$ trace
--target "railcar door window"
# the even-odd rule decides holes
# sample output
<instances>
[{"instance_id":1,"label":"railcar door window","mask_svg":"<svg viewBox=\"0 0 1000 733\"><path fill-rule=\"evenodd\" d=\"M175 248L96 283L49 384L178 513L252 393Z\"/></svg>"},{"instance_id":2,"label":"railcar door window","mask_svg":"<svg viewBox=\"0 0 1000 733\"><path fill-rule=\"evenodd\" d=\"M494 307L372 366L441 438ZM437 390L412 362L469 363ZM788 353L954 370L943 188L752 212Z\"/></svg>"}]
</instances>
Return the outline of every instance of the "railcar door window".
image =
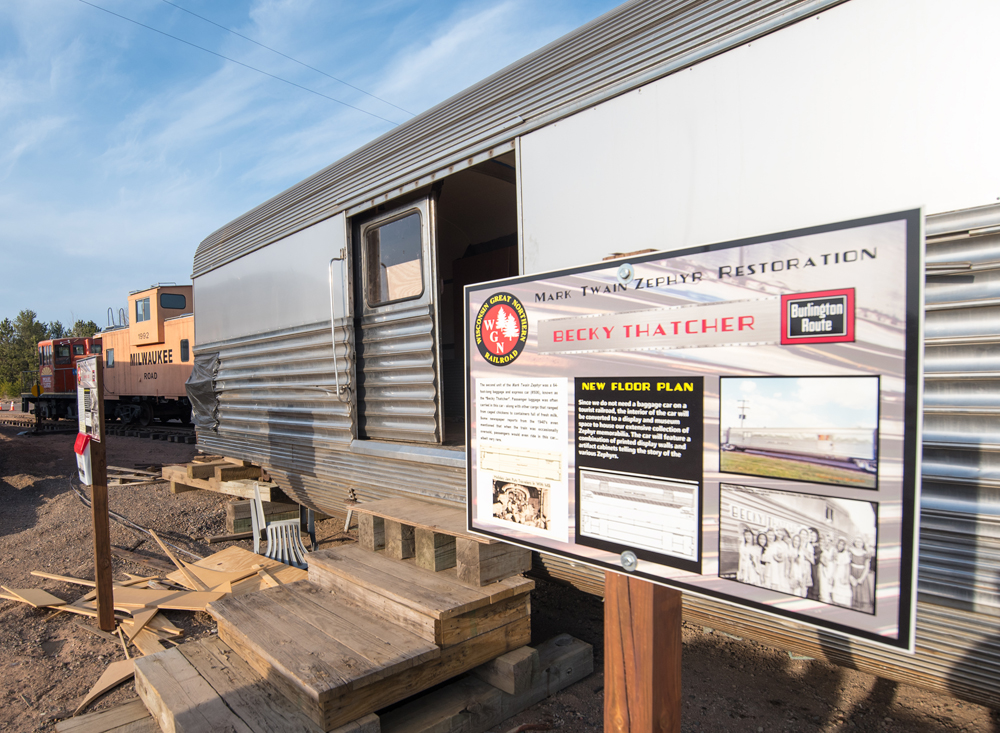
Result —
<instances>
[{"instance_id":1,"label":"railcar door window","mask_svg":"<svg viewBox=\"0 0 1000 733\"><path fill-rule=\"evenodd\" d=\"M365 232L365 252L367 276L366 298L370 306L379 305L419 297L424 290L423 277L420 213L412 212L402 217L376 227L372 227Z\"/></svg>"},{"instance_id":2,"label":"railcar door window","mask_svg":"<svg viewBox=\"0 0 1000 733\"><path fill-rule=\"evenodd\" d=\"M182 339L180 342L180 348L181 362L187 362L189 359L189 339Z\"/></svg>"},{"instance_id":3,"label":"railcar door window","mask_svg":"<svg viewBox=\"0 0 1000 733\"><path fill-rule=\"evenodd\" d=\"M135 301L136 309L136 322L143 322L150 319L150 300L148 297L143 299L139 299Z\"/></svg>"},{"instance_id":4,"label":"railcar door window","mask_svg":"<svg viewBox=\"0 0 1000 733\"><path fill-rule=\"evenodd\" d=\"M106 352L106 368L114 368L114 349L112 348Z\"/></svg>"},{"instance_id":5,"label":"railcar door window","mask_svg":"<svg viewBox=\"0 0 1000 733\"><path fill-rule=\"evenodd\" d=\"M70 345L61 345L56 347L56 354L55 363L56 365L69 364L71 361Z\"/></svg>"}]
</instances>

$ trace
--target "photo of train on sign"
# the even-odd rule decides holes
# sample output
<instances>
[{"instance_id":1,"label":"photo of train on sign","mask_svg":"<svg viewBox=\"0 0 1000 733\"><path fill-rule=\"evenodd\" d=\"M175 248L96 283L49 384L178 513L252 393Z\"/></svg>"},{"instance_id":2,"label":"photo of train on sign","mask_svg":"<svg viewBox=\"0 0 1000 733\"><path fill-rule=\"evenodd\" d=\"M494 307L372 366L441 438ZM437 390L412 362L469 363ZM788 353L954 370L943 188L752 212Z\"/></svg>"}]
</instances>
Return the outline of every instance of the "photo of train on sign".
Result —
<instances>
[{"instance_id":1,"label":"photo of train on sign","mask_svg":"<svg viewBox=\"0 0 1000 733\"><path fill-rule=\"evenodd\" d=\"M318 509L343 510L350 495L366 501L403 495L464 507L469 459L480 445L467 437L466 401L496 401L501 382L533 359L559 363L603 337L601 300L622 297L622 314L695 303L710 286L722 300L775 298L760 309L776 345L819 360L863 342L863 356L828 358L821 371L795 370L779 357L741 370L734 378L840 376L866 368L869 376L889 373L887 336L909 338L922 357L923 412L899 375L879 380L880 406L920 422L911 485L919 484L920 569L912 612L913 652L777 616L767 606L739 607L706 593L684 593L684 614L696 623L985 701L1000 696L1000 605L997 483L1000 439L994 413L1000 389L990 350L995 348L1000 247L996 178L1000 149L991 116L963 112L993 85L993 46L969 43L963 34L1000 25L1000 9L988 2L896 4L887 0L678 3L644 0L626 4L404 124L208 234L194 253L195 347L211 395L197 426L201 449L256 462L295 500ZM721 462L741 458L753 465L710 482L770 489L786 481L801 495L874 503L889 481L902 482L898 430L881 412L876 426L861 415L859 429L880 431L876 452L841 450L834 430L855 424L758 421L765 386L760 380L743 428L821 428L832 453L723 450L721 423L704 434L703 472L718 475ZM535 385L559 414L560 438L507 447L497 429L478 465L504 483L483 482L484 508L547 526L505 521L532 539L577 532L557 510L578 478L567 446L583 409L570 380L556 384L543 377ZM895 314L871 312L848 280L861 268L882 267L894 249L881 241L831 242L826 248L771 257L734 248L708 266L657 267L673 253L921 208L911 221L919 253L909 264L916 299ZM752 314L727 304L725 313L603 323L626 345L678 326L692 361L706 355L697 342L749 341ZM483 288L484 295L511 294L527 312L526 322L478 333L517 357L494 366L479 349L471 326L485 301L466 311L465 286L509 277L536 278L516 294L504 282ZM678 526L674 560L719 552L721 536L704 543L684 520L704 496L641 478L638 487L646 496L670 496L659 509ZM607 509L633 487L625 469L589 467L587 532L618 543L624 533L607 521ZM685 381L677 354L652 345L610 376ZM867 612L721 578L751 595L876 626ZM538 570L596 592L604 586L601 572L570 556L537 553ZM702 398L703 413L738 430L732 398L721 399L716 371ZM876 614L885 614L893 556L882 551L874 563ZM551 353L537 354L541 307L581 323L551 328ZM587 267L630 252L587 283L542 277L544 273ZM888 303L905 301L892 269L872 286ZM493 382L466 389L464 371L470 363L489 365ZM778 464L821 480L772 477Z\"/></svg>"}]
</instances>

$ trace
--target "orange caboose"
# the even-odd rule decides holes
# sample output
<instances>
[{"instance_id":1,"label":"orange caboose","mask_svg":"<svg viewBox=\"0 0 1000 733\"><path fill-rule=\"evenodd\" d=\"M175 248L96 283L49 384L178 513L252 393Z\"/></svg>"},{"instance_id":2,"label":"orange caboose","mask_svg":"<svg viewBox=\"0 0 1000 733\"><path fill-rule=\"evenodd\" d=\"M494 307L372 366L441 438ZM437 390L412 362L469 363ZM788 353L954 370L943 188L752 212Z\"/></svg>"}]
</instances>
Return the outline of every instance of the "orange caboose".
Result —
<instances>
[{"instance_id":1,"label":"orange caboose","mask_svg":"<svg viewBox=\"0 0 1000 733\"><path fill-rule=\"evenodd\" d=\"M154 420L178 419L187 424L190 420L190 404L186 395L185 384L193 366L194 319L192 286L158 285L147 289L130 293L128 307L129 321L127 325L104 330L101 335L104 355L104 394L108 416L130 421L136 421L145 426Z\"/></svg>"}]
</instances>

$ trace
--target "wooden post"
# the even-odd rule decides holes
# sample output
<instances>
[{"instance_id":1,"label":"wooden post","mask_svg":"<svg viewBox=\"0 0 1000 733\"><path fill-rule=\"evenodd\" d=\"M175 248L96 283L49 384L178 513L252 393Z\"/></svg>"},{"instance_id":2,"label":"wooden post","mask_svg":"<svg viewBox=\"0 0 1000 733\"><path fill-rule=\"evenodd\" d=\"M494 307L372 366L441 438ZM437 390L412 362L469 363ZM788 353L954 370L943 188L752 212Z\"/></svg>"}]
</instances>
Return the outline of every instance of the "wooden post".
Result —
<instances>
[{"instance_id":1,"label":"wooden post","mask_svg":"<svg viewBox=\"0 0 1000 733\"><path fill-rule=\"evenodd\" d=\"M638 578L606 570L605 577L604 635L605 639L605 682L604 731L611 733L680 733L681 726L681 592Z\"/></svg>"},{"instance_id":2,"label":"wooden post","mask_svg":"<svg viewBox=\"0 0 1000 733\"><path fill-rule=\"evenodd\" d=\"M94 399L97 399L98 415L97 424L92 427L94 438L90 443L93 484L92 489L92 508L94 532L94 553L98 619L100 629L109 632L114 630L115 626L109 518L106 447L104 420L103 385L103 368L102 357L98 356L95 360L96 387Z\"/></svg>"}]
</instances>

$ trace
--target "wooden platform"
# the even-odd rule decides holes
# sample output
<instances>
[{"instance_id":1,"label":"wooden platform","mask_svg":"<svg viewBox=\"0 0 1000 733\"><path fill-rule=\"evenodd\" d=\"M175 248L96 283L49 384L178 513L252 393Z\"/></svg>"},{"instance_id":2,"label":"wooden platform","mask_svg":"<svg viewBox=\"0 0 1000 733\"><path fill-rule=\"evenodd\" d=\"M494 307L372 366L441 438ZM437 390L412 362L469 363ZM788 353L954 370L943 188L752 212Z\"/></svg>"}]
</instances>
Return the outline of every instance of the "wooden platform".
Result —
<instances>
[{"instance_id":1,"label":"wooden platform","mask_svg":"<svg viewBox=\"0 0 1000 733\"><path fill-rule=\"evenodd\" d=\"M466 517L463 509L435 505L409 498L395 498L351 505L351 509L359 515L359 544L370 552L384 549L391 558L398 560L413 558L419 567L434 571L456 568L458 577L466 583L485 585L525 572L531 568L531 554L529 550L471 534L466 529Z\"/></svg>"},{"instance_id":2,"label":"wooden platform","mask_svg":"<svg viewBox=\"0 0 1000 733\"><path fill-rule=\"evenodd\" d=\"M256 593L223 599L207 608L219 624L219 637L237 651L255 670L285 694L315 723L329 730L456 675L526 643L530 637L530 620L528 616L479 634L470 628L462 641L445 649L384 619L371 604L361 605L311 583L300 582Z\"/></svg>"},{"instance_id":3,"label":"wooden platform","mask_svg":"<svg viewBox=\"0 0 1000 733\"><path fill-rule=\"evenodd\" d=\"M206 490L246 499L253 498L254 483L258 485L263 502L287 503L291 501L276 484L263 479L261 468L238 459L219 458L212 460L195 460L190 463L184 464L163 466L161 470L161 480L169 481L172 494L195 490Z\"/></svg>"},{"instance_id":4,"label":"wooden platform","mask_svg":"<svg viewBox=\"0 0 1000 733\"><path fill-rule=\"evenodd\" d=\"M224 642L217 638L208 638L136 660L136 687L141 699L159 725L153 729L171 733L230 731L237 733L320 733L321 729L275 687L269 683ZM338 733L378 733L378 718L372 714L366 719L338 729Z\"/></svg>"},{"instance_id":5,"label":"wooden platform","mask_svg":"<svg viewBox=\"0 0 1000 733\"><path fill-rule=\"evenodd\" d=\"M530 616L530 593L535 583L522 577L511 578L483 587L462 583L454 569L436 572L417 567L413 560L396 561L380 553L367 552L355 544L309 554L309 579L317 585L332 591L339 597L352 600L426 640L445 647L460 643L474 636Z\"/></svg>"}]
</instances>

